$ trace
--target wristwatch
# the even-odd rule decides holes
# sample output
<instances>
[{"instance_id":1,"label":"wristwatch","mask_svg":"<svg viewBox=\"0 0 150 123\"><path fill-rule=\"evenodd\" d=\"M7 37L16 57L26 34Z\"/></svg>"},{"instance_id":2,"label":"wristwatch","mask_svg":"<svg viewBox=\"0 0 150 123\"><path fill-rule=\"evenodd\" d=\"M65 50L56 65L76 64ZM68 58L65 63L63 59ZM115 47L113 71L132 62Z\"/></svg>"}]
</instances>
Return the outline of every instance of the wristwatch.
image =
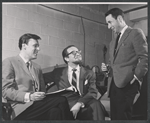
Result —
<instances>
[{"instance_id":1,"label":"wristwatch","mask_svg":"<svg viewBox=\"0 0 150 123\"><path fill-rule=\"evenodd\" d=\"M78 102L81 104L81 108L84 108L85 106L83 102Z\"/></svg>"}]
</instances>

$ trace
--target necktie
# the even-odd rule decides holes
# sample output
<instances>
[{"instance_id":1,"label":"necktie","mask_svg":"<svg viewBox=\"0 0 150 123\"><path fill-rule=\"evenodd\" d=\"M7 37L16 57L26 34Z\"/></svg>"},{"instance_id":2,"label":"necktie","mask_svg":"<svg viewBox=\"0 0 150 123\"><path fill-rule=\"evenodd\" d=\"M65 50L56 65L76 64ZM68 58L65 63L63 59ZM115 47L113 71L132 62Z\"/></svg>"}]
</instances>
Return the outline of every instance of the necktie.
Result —
<instances>
[{"instance_id":1,"label":"necktie","mask_svg":"<svg viewBox=\"0 0 150 123\"><path fill-rule=\"evenodd\" d=\"M72 84L76 89L77 91L77 84L76 86L77 80L76 73L74 72L78 69L72 69L73 73L72 74Z\"/></svg>"},{"instance_id":2,"label":"necktie","mask_svg":"<svg viewBox=\"0 0 150 123\"><path fill-rule=\"evenodd\" d=\"M31 69L30 64L28 61L26 64L29 71L33 79L33 86L35 91L38 91L38 85L35 78Z\"/></svg>"},{"instance_id":3,"label":"necktie","mask_svg":"<svg viewBox=\"0 0 150 123\"><path fill-rule=\"evenodd\" d=\"M26 64L28 69L29 69L29 67L30 63L28 61Z\"/></svg>"},{"instance_id":4,"label":"necktie","mask_svg":"<svg viewBox=\"0 0 150 123\"><path fill-rule=\"evenodd\" d=\"M114 52L115 55L116 51L118 45L118 41L120 37L121 33L120 32L117 36L116 41Z\"/></svg>"}]
</instances>

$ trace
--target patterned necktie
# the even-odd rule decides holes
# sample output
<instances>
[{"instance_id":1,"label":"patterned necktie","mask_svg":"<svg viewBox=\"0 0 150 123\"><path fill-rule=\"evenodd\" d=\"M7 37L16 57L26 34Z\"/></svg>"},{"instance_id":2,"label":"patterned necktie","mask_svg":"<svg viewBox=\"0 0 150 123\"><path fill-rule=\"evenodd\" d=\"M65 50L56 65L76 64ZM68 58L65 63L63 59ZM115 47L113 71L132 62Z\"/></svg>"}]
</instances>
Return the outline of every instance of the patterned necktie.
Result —
<instances>
[{"instance_id":1,"label":"patterned necktie","mask_svg":"<svg viewBox=\"0 0 150 123\"><path fill-rule=\"evenodd\" d=\"M29 71L33 79L33 86L35 91L38 91L38 85L35 78L31 69L30 64L28 61L26 64Z\"/></svg>"},{"instance_id":2,"label":"patterned necktie","mask_svg":"<svg viewBox=\"0 0 150 123\"><path fill-rule=\"evenodd\" d=\"M118 42L121 34L120 32L117 36L116 41L114 52L114 56L115 55L118 44Z\"/></svg>"},{"instance_id":3,"label":"patterned necktie","mask_svg":"<svg viewBox=\"0 0 150 123\"><path fill-rule=\"evenodd\" d=\"M76 73L74 72L78 69L72 69L73 73L72 74L72 84L76 89L77 91L77 84L76 86L77 80Z\"/></svg>"}]
</instances>

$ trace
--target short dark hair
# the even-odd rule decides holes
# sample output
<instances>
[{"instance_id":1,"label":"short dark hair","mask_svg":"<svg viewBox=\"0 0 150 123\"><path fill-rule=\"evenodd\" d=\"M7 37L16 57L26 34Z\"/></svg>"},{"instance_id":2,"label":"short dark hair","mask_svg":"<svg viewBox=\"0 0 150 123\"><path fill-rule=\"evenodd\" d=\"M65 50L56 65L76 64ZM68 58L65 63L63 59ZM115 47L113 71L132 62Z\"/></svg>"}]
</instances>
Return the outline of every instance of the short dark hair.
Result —
<instances>
[{"instance_id":1,"label":"short dark hair","mask_svg":"<svg viewBox=\"0 0 150 123\"><path fill-rule=\"evenodd\" d=\"M22 44L28 44L30 38L31 39L40 40L41 39L38 35L27 33L23 35L19 38L19 47L20 51L22 48Z\"/></svg>"},{"instance_id":2,"label":"short dark hair","mask_svg":"<svg viewBox=\"0 0 150 123\"><path fill-rule=\"evenodd\" d=\"M113 18L117 19L117 18L120 14L123 18L124 20L124 14L123 10L122 10L119 8L113 8L109 10L105 13L105 17L106 17L110 14L111 14Z\"/></svg>"},{"instance_id":3,"label":"short dark hair","mask_svg":"<svg viewBox=\"0 0 150 123\"><path fill-rule=\"evenodd\" d=\"M71 47L75 47L75 45L70 45L66 47L62 52L62 56L65 63L67 64L67 60L66 62L65 57L68 57L68 51L67 50Z\"/></svg>"}]
</instances>

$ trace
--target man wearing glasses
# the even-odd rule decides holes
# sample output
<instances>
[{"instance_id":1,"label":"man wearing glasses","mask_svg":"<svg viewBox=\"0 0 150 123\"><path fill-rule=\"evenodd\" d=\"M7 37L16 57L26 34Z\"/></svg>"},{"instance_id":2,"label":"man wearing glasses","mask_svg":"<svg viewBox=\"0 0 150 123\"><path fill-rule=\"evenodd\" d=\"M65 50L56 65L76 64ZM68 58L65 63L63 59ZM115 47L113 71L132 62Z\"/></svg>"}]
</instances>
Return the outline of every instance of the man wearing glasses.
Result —
<instances>
[{"instance_id":1,"label":"man wearing glasses","mask_svg":"<svg viewBox=\"0 0 150 123\"><path fill-rule=\"evenodd\" d=\"M70 111L72 111L74 118L74 119L83 120L104 120L105 117L104 116L105 110L103 106L100 102L101 101L96 100L97 95L98 91L96 88L95 83L95 79L96 79L94 74L92 71L85 68L79 65L83 62L82 61L81 51L77 50L79 49L74 46L75 45L71 45L67 47L62 51L62 54L64 61L67 65L67 67L63 67L54 69L52 72L44 76L45 80L46 83L53 82L55 83L54 87L58 89L55 90L60 90L65 88L67 89L68 88L72 90L73 91L68 91L61 93L62 95L67 97L70 107ZM51 91L51 88L48 90Z\"/></svg>"}]
</instances>

